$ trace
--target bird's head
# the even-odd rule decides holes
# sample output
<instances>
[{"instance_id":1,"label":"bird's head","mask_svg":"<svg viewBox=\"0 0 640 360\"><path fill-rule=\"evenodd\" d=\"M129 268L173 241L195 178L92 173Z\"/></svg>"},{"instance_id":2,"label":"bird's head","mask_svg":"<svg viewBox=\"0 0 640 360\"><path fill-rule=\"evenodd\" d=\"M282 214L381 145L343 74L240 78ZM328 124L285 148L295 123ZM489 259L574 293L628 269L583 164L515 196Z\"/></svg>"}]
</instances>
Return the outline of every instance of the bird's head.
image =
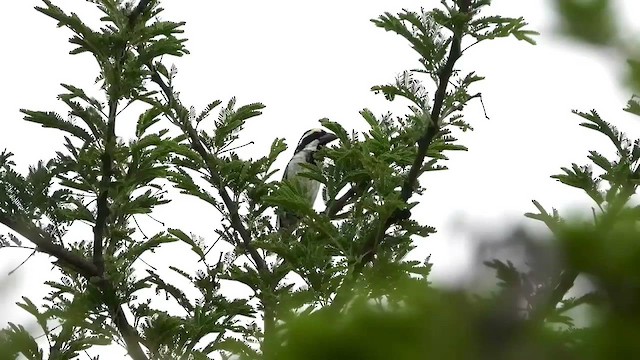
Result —
<instances>
[{"instance_id":1,"label":"bird's head","mask_svg":"<svg viewBox=\"0 0 640 360\"><path fill-rule=\"evenodd\" d=\"M336 140L337 136L322 129L318 128L314 128L309 130L304 133L299 142L296 148L295 153L297 153L305 150L310 151L314 151L318 150L323 147L330 142Z\"/></svg>"}]
</instances>

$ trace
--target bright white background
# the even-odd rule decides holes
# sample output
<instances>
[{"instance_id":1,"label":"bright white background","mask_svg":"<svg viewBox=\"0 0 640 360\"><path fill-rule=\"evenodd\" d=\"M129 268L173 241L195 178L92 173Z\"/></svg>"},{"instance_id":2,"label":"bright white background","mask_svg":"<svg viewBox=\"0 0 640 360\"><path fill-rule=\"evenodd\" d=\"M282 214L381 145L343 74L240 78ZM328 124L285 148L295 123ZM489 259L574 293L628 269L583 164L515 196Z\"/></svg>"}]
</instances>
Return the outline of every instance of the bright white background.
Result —
<instances>
[{"instance_id":1,"label":"bright white background","mask_svg":"<svg viewBox=\"0 0 640 360\"><path fill-rule=\"evenodd\" d=\"M534 228L534 223L521 215L535 209L530 201L537 198L544 206L568 210L588 202L579 191L569 189L548 177L573 162L586 163L587 150L596 149L610 154L603 137L578 126L579 118L571 114L570 109L597 109L603 117L634 137L640 136L637 119L621 110L631 94L622 86L622 61L617 54L576 44L555 34L555 19L549 3L541 0L495 0L490 12L513 17L524 16L530 24L529 28L541 32L537 47L511 39L486 42L472 49L461 61L460 66L486 77L471 90L481 92L490 120L485 120L478 102L468 108L467 119L477 130L461 135L461 140L471 151L452 155L448 171L435 173L422 181L428 188L416 218L437 228L439 233L420 241L415 257L423 258L432 253L434 281L439 285L465 279L475 238L503 233L510 225L521 223ZM163 20L185 20L190 56L173 60L179 69L176 87L184 103L200 109L215 98L225 101L236 95L239 103L262 102L267 106L262 117L251 119L241 140L256 142L245 150L261 157L275 137L285 137L291 147L306 129L318 126L317 120L326 116L348 129L365 130L365 124L357 112L366 106L379 114L399 107L368 91L371 86L392 81L401 70L418 67L417 57L402 38L375 27L369 20L385 12L436 6L440 1L393 0L299 2L279 0L191 1L165 0ZM24 0L7 3L0 17L4 30L0 60L0 148L10 149L21 170L41 159L50 159L61 146L62 133L22 121L19 108L67 112L56 100L63 83L92 87L97 69L89 55L69 56L68 31L55 28L55 21L32 10L40 1ZM0 294L0 328L8 322L29 319L14 303L24 294L36 301L48 290L42 283L52 275L51 258L38 254L11 276L6 275L30 254L27 250L0 249L0 284L13 283L8 293ZM166 223L213 239L214 213L185 200L158 214ZM54 1L65 9L95 16L90 4L80 0ZM630 24L630 14L640 14L640 3L633 0L618 1L620 15ZM174 259L169 252L159 252L155 263ZM291 148L276 163L281 170L291 154Z\"/></svg>"}]
</instances>

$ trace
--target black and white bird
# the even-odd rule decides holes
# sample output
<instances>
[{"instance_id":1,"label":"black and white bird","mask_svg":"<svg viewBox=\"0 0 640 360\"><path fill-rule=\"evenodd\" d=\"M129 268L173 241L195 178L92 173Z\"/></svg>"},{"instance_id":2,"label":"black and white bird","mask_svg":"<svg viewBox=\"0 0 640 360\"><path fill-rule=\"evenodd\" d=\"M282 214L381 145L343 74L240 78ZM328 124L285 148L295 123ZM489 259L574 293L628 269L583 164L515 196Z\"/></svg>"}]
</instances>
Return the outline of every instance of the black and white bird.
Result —
<instances>
[{"instance_id":1,"label":"black and white bird","mask_svg":"<svg viewBox=\"0 0 640 360\"><path fill-rule=\"evenodd\" d=\"M319 149L325 146L330 142L336 140L337 136L322 129L314 128L305 132L298 143L293 156L286 167L283 176L283 180L293 181L297 181L304 190L305 194L310 206L313 206L319 191L321 185L318 181L298 175L306 169L300 165L304 163L311 164L316 164L315 155ZM278 213L278 229L290 228L296 224L298 220L296 216L290 213L284 212Z\"/></svg>"}]
</instances>

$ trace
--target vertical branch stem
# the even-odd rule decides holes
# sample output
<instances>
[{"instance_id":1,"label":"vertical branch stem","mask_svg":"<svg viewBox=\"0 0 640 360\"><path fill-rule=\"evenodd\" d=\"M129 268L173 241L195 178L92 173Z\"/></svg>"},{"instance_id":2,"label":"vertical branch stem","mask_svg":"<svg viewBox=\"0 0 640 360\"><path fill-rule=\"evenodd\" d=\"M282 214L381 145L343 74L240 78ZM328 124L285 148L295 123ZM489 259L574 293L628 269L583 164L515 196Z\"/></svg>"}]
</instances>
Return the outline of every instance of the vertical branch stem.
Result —
<instances>
[{"instance_id":1,"label":"vertical branch stem","mask_svg":"<svg viewBox=\"0 0 640 360\"><path fill-rule=\"evenodd\" d=\"M108 201L110 184L111 183L113 160L112 156L115 146L115 125L117 110L117 99L109 99L109 115L107 127L107 132L105 138L104 152L101 157L102 165L102 177L99 186L99 193L97 199L97 211L96 220L94 228L93 251L93 262L97 268L101 277L104 272L104 260L103 247L105 230L107 225L107 220L109 213Z\"/></svg>"}]
</instances>

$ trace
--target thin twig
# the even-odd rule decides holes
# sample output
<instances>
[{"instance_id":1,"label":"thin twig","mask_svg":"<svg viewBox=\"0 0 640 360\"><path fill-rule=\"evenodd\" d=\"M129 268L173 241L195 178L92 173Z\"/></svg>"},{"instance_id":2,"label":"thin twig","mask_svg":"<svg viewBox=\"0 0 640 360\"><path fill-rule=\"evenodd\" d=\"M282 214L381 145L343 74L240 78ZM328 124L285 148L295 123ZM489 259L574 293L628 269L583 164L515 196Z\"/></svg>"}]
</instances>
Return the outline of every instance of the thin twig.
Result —
<instances>
[{"instance_id":1,"label":"thin twig","mask_svg":"<svg viewBox=\"0 0 640 360\"><path fill-rule=\"evenodd\" d=\"M160 224L164 227L165 226L167 225L163 222L159 220L148 214L146 214L148 217Z\"/></svg>"},{"instance_id":2,"label":"thin twig","mask_svg":"<svg viewBox=\"0 0 640 360\"><path fill-rule=\"evenodd\" d=\"M136 226L140 232L143 236L143 239L148 240L149 238L141 228L141 227L137 221L137 218L136 220L135 215L132 215L131 217L133 220Z\"/></svg>"},{"instance_id":3,"label":"thin twig","mask_svg":"<svg viewBox=\"0 0 640 360\"><path fill-rule=\"evenodd\" d=\"M482 106L485 117L488 120L490 120L490 118L487 113L485 105L483 101L483 98L481 93L477 94L475 94L479 96L479 98L481 105Z\"/></svg>"},{"instance_id":4,"label":"thin twig","mask_svg":"<svg viewBox=\"0 0 640 360\"><path fill-rule=\"evenodd\" d=\"M37 248L21 245L2 245L4 246L0 246L0 249L7 248L24 249L36 251L37 249Z\"/></svg>"},{"instance_id":5,"label":"thin twig","mask_svg":"<svg viewBox=\"0 0 640 360\"><path fill-rule=\"evenodd\" d=\"M247 143L242 145L236 146L232 148L226 149L222 149L217 153L221 154L235 150L245 147L249 145L253 145L254 143L254 141L251 141Z\"/></svg>"},{"instance_id":6,"label":"thin twig","mask_svg":"<svg viewBox=\"0 0 640 360\"><path fill-rule=\"evenodd\" d=\"M14 273L32 257L36 254L37 250L34 249L28 257L24 260L17 266L8 273L9 276L13 274Z\"/></svg>"},{"instance_id":7,"label":"thin twig","mask_svg":"<svg viewBox=\"0 0 640 360\"><path fill-rule=\"evenodd\" d=\"M368 181L363 183L353 185L348 191L339 198L333 200L328 203L326 208L324 212L326 216L330 219L335 219L338 212L342 210L351 200L360 196L368 187L370 185Z\"/></svg>"}]
</instances>

